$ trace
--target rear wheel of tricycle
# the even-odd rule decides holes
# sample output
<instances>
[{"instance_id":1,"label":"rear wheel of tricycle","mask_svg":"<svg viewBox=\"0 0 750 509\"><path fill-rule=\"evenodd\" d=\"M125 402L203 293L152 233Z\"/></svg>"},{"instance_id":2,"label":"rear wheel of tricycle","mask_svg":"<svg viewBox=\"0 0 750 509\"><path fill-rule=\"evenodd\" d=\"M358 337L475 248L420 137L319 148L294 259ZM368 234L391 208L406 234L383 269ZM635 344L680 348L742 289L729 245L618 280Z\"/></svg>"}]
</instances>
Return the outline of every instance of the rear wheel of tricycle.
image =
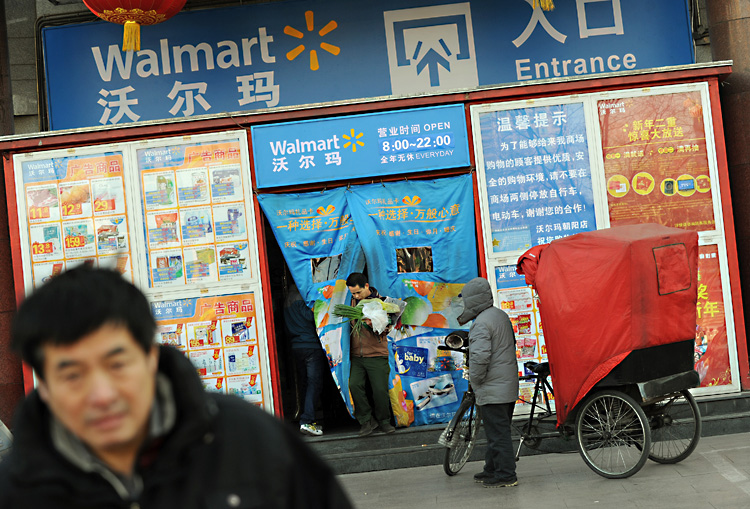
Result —
<instances>
[{"instance_id":1,"label":"rear wheel of tricycle","mask_svg":"<svg viewBox=\"0 0 750 509\"><path fill-rule=\"evenodd\" d=\"M450 447L446 449L444 460L444 470L447 475L451 476L455 475L460 471L467 461L474 447L480 424L480 414L479 407L472 401L465 400L459 408L454 418L455 425L452 430L452 434L450 438Z\"/></svg>"},{"instance_id":2,"label":"rear wheel of tricycle","mask_svg":"<svg viewBox=\"0 0 750 509\"><path fill-rule=\"evenodd\" d=\"M650 428L644 411L633 398L622 392L613 390L596 393L588 398L578 412L576 424L576 432L579 451L585 463L596 473L607 478L626 478L640 470L646 461L651 447Z\"/></svg>"},{"instance_id":3,"label":"rear wheel of tricycle","mask_svg":"<svg viewBox=\"0 0 750 509\"><path fill-rule=\"evenodd\" d=\"M650 405L644 406L644 410L649 420L652 442L648 458L656 462L667 464L676 463L686 458L693 452L697 445L701 434L702 425L699 410L693 397L687 389Z\"/></svg>"}]
</instances>

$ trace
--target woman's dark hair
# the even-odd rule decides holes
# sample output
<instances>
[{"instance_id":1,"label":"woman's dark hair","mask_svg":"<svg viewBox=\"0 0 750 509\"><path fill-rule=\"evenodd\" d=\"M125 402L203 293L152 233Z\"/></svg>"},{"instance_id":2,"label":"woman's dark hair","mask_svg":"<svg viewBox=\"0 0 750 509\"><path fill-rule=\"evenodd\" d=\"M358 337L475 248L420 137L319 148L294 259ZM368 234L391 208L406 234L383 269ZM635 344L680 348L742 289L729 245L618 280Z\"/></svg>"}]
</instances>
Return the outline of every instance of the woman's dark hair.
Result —
<instances>
[{"instance_id":1,"label":"woman's dark hair","mask_svg":"<svg viewBox=\"0 0 750 509\"><path fill-rule=\"evenodd\" d=\"M138 344L147 353L153 345L156 326L149 303L143 293L114 270L92 268L86 264L56 276L39 288L23 301L17 312L12 329L12 346L35 371L44 380L42 347L46 344L61 345L70 345L105 325L125 326Z\"/></svg>"}]
</instances>

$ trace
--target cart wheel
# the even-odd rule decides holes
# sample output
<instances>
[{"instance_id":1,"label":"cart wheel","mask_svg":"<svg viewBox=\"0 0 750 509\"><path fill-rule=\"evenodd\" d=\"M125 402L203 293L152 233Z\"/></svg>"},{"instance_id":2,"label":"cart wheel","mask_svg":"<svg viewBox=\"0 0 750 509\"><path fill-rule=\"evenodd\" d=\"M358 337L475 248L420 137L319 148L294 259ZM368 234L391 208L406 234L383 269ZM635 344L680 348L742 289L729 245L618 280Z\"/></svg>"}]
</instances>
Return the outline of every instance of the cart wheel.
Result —
<instances>
[{"instance_id":1,"label":"cart wheel","mask_svg":"<svg viewBox=\"0 0 750 509\"><path fill-rule=\"evenodd\" d=\"M643 408L649 420L652 442L648 458L656 462L666 464L676 463L685 459L694 451L700 438L702 426L700 413L692 395L688 390L684 390L679 393Z\"/></svg>"},{"instance_id":2,"label":"cart wheel","mask_svg":"<svg viewBox=\"0 0 750 509\"><path fill-rule=\"evenodd\" d=\"M464 401L454 417L456 423L452 431L451 446L445 450L444 465L443 463L445 473L450 476L456 475L460 471L467 461L474 447L480 424L480 409L474 402Z\"/></svg>"},{"instance_id":3,"label":"cart wheel","mask_svg":"<svg viewBox=\"0 0 750 509\"><path fill-rule=\"evenodd\" d=\"M619 391L604 391L595 394L588 399L579 411L576 424L576 432L579 451L585 463L594 471L601 476L612 479L629 477L641 469L647 459L651 444L650 430L645 413L632 397Z\"/></svg>"}]
</instances>

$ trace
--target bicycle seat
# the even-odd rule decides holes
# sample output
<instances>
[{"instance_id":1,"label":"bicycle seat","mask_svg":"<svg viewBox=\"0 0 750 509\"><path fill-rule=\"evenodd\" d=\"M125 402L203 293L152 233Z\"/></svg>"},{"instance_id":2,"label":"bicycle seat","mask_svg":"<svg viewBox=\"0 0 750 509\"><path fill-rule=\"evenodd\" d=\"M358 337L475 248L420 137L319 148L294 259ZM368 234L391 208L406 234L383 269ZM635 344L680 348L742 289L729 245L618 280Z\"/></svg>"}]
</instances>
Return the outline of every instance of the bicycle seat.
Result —
<instances>
[{"instance_id":1,"label":"bicycle seat","mask_svg":"<svg viewBox=\"0 0 750 509\"><path fill-rule=\"evenodd\" d=\"M529 362L524 363L524 367L529 370L538 375L545 377L550 375L550 370L548 362L537 363L532 361L527 361Z\"/></svg>"}]
</instances>

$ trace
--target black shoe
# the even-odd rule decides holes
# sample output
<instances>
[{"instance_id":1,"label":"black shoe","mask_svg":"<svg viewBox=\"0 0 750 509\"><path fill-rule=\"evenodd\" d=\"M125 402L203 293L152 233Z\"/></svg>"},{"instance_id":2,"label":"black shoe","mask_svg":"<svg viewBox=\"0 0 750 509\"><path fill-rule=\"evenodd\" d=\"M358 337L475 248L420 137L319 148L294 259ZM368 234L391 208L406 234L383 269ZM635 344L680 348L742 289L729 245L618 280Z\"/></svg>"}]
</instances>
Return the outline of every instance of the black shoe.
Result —
<instances>
[{"instance_id":1,"label":"black shoe","mask_svg":"<svg viewBox=\"0 0 750 509\"><path fill-rule=\"evenodd\" d=\"M366 423L362 425L358 434L361 437L363 437L371 435L377 427L377 423L373 420L371 420Z\"/></svg>"},{"instance_id":2,"label":"black shoe","mask_svg":"<svg viewBox=\"0 0 750 509\"><path fill-rule=\"evenodd\" d=\"M483 486L487 488L513 487L518 485L518 480L502 480L493 478L483 481Z\"/></svg>"},{"instance_id":3,"label":"black shoe","mask_svg":"<svg viewBox=\"0 0 750 509\"><path fill-rule=\"evenodd\" d=\"M474 481L477 483L483 483L484 481L494 479L494 476L483 471L474 475Z\"/></svg>"},{"instance_id":4,"label":"black shoe","mask_svg":"<svg viewBox=\"0 0 750 509\"><path fill-rule=\"evenodd\" d=\"M387 434L390 434L395 432L396 431L395 427L390 424L389 422L385 421L381 423L380 422L379 429L382 431Z\"/></svg>"}]
</instances>

